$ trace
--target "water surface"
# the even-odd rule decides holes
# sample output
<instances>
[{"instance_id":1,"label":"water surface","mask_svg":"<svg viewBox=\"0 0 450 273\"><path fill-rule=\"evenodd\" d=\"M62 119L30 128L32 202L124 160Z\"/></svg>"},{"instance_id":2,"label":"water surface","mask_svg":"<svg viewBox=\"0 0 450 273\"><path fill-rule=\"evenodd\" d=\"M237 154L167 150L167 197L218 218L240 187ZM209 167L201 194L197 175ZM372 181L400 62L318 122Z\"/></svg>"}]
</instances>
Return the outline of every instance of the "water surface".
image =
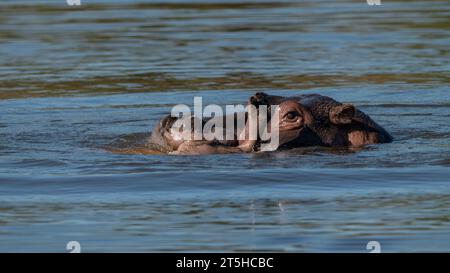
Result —
<instances>
[{"instance_id":1,"label":"water surface","mask_svg":"<svg viewBox=\"0 0 450 273\"><path fill-rule=\"evenodd\" d=\"M64 252L67 241L80 241L83 251L133 252L154 251L340 251L364 252L367 241L378 240L385 252L450 251L450 57L450 7L446 1L384 1L382 6L372 7L361 1L198 1L84 1L82 7L69 7L62 1L1 1L0 10L0 251ZM205 103L242 103L256 91L283 95L317 93L357 105L396 137L393 143L354 149L305 148L273 153L185 156L111 153L113 145L133 143L150 130L156 121L178 103L193 104L193 96L202 96Z\"/></svg>"}]
</instances>

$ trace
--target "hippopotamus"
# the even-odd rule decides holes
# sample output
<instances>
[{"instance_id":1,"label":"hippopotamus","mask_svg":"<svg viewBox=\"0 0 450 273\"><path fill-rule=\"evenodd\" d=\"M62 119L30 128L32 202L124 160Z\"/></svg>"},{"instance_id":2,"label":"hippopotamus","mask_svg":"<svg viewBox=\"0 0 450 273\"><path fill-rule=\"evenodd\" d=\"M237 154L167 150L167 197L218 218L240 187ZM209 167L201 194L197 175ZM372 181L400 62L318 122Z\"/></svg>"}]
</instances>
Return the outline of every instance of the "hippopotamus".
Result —
<instances>
[{"instance_id":1,"label":"hippopotamus","mask_svg":"<svg viewBox=\"0 0 450 273\"><path fill-rule=\"evenodd\" d=\"M279 140L273 150L281 150L299 147L316 146L336 147L355 146L362 146L370 144L389 143L394 139L388 132L364 113L351 104L341 103L329 97L316 94L306 94L286 97L271 95L259 92L249 98L246 105L253 105L257 110L263 106L270 108L276 106L276 111L279 135ZM215 139L185 140L180 137L179 133L171 129L173 125L179 118L168 115L162 118L155 126L149 139L150 143L160 151L165 153L186 154L205 154L218 153L261 152L261 144L265 142L261 139L251 140L246 137L242 138L242 134L246 134L246 129L236 132L232 139L222 140ZM247 128L251 117L246 113L245 118ZM186 118L193 124L197 118L190 116ZM204 126L210 119L204 119L199 122ZM269 120L273 118L269 112ZM237 121L236 114L233 119Z\"/></svg>"}]
</instances>

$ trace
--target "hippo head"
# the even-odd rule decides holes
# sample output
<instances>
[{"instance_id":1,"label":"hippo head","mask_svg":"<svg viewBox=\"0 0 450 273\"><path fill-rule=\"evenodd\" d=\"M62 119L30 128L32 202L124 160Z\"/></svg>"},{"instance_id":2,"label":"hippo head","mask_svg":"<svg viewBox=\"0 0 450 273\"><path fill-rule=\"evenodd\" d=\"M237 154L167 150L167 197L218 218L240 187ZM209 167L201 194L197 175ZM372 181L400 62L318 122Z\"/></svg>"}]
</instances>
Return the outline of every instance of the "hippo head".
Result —
<instances>
[{"instance_id":1,"label":"hippo head","mask_svg":"<svg viewBox=\"0 0 450 273\"><path fill-rule=\"evenodd\" d=\"M308 110L301 104L297 101L292 99L286 99L278 104L278 114L279 140L278 149L293 147L304 146L301 144L306 144L310 142L312 137L312 133L309 128L313 121L313 117L309 110Z\"/></svg>"},{"instance_id":2,"label":"hippo head","mask_svg":"<svg viewBox=\"0 0 450 273\"><path fill-rule=\"evenodd\" d=\"M163 150L164 152L176 150L181 143L179 143L172 137L170 129L177 118L174 118L169 115L167 115L158 122L154 127L150 137L150 143L154 144L159 149Z\"/></svg>"},{"instance_id":3,"label":"hippo head","mask_svg":"<svg viewBox=\"0 0 450 273\"><path fill-rule=\"evenodd\" d=\"M268 141L256 141L253 150L258 150L262 143L271 143L266 150L277 150L287 148L311 145L315 145L319 140L309 128L314 121L313 116L309 110L297 100L293 98L274 96L270 96L264 93L257 93L249 98L249 104L254 104L257 108L262 105L267 105L269 109L274 105L278 105L278 107L274 113L274 114L278 115L278 142L270 140ZM267 131L271 133L272 116L268 116L269 119ZM269 114L272 111L268 111Z\"/></svg>"},{"instance_id":4,"label":"hippo head","mask_svg":"<svg viewBox=\"0 0 450 273\"><path fill-rule=\"evenodd\" d=\"M183 135L181 130L174 130L174 125L176 122L191 122L191 127L194 128L193 126L195 117L189 116L185 116L181 118L175 117L170 116L172 115L167 115L158 122L155 126L152 132L150 139L150 143L157 146L157 148L165 152L169 152L177 150L181 144L185 142L185 139ZM192 131L191 134L195 134ZM187 121L182 120L187 119Z\"/></svg>"},{"instance_id":5,"label":"hippo head","mask_svg":"<svg viewBox=\"0 0 450 273\"><path fill-rule=\"evenodd\" d=\"M160 120L154 128L150 138L150 144L163 152L189 153L194 154L268 151L307 146L358 146L376 143L386 143L392 141L392 136L365 114L350 104L343 104L329 97L313 94L305 94L288 97L272 96L262 93L257 93L249 98L246 111L222 116L201 119L188 115L177 118L169 115ZM232 139L228 139L230 130L232 134ZM229 123L230 119L234 119L234 123ZM203 131L208 132L204 137ZM187 127L192 129L185 131Z\"/></svg>"}]
</instances>

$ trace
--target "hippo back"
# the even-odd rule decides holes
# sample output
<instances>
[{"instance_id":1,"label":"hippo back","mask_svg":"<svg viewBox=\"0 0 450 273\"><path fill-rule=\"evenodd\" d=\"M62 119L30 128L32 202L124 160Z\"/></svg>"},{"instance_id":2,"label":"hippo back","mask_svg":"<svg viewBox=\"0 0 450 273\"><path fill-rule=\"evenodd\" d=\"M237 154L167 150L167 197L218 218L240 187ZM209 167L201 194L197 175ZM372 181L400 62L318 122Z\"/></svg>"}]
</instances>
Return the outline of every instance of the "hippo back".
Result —
<instances>
[{"instance_id":1,"label":"hippo back","mask_svg":"<svg viewBox=\"0 0 450 273\"><path fill-rule=\"evenodd\" d=\"M329 97L316 94L304 94L292 97L308 109L314 118L314 122L311 126L311 129L317 133L323 140L325 144L332 146L339 145L348 145L347 141L346 133L353 129L357 128L359 130L375 132L377 133L377 138L379 143L391 142L393 138L390 134L363 112L357 109L351 123L343 125L337 125L332 123L329 116L330 111L333 107L343 105L343 104Z\"/></svg>"}]
</instances>

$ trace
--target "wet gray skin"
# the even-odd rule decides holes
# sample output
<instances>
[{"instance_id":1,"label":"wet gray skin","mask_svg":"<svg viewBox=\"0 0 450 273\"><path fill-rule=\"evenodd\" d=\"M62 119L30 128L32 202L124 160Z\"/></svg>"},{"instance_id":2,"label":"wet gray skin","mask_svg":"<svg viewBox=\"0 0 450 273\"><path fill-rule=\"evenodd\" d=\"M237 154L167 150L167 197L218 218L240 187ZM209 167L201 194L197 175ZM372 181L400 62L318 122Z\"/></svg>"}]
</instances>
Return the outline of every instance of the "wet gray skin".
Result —
<instances>
[{"instance_id":1,"label":"wet gray skin","mask_svg":"<svg viewBox=\"0 0 450 273\"><path fill-rule=\"evenodd\" d=\"M342 104L329 97L313 94L294 96L290 97L272 96L262 93L257 93L249 98L248 103L256 106L267 105L269 109L274 105L279 105L279 145L272 150L311 146L361 146L369 144L392 142L393 138L389 133L368 116L350 104ZM183 140L179 132L170 129L178 118L168 115L160 120L153 130L149 142L161 152L185 154L233 153L238 152L251 152L260 151L261 140L251 141L247 139L238 141L238 131L232 140ZM181 117L191 119L192 129L195 117ZM203 127L208 119L202 121ZM235 125L236 129L236 115L234 115ZM246 117L246 128L249 122Z\"/></svg>"},{"instance_id":2,"label":"wet gray skin","mask_svg":"<svg viewBox=\"0 0 450 273\"><path fill-rule=\"evenodd\" d=\"M219 140L215 139L211 141L205 139L199 140L184 140L180 131L175 130L171 130L174 124L179 118L167 115L156 124L149 139L150 144L161 152L168 153L193 154L229 153L238 152L245 152L246 150L240 144L238 140L237 134L235 134L233 139L229 140ZM191 124L191 128L195 129L194 123L195 117L180 117L183 118L190 119ZM202 119L202 129L206 123L209 119ZM226 124L225 120L227 116L225 116L222 124ZM234 119L236 124L236 113ZM192 139L193 139L193 131L192 133Z\"/></svg>"},{"instance_id":3,"label":"wet gray skin","mask_svg":"<svg viewBox=\"0 0 450 273\"><path fill-rule=\"evenodd\" d=\"M374 121L367 115L350 104L343 104L329 97L316 94L308 94L289 97L275 96L271 96L264 93L257 93L250 98L250 102L256 106L263 105L279 105L280 109L279 125L280 129L280 140L279 149L284 148L290 148L310 146L325 146L329 147L344 146L361 146L371 144L392 142L393 138L388 132Z\"/></svg>"}]
</instances>

